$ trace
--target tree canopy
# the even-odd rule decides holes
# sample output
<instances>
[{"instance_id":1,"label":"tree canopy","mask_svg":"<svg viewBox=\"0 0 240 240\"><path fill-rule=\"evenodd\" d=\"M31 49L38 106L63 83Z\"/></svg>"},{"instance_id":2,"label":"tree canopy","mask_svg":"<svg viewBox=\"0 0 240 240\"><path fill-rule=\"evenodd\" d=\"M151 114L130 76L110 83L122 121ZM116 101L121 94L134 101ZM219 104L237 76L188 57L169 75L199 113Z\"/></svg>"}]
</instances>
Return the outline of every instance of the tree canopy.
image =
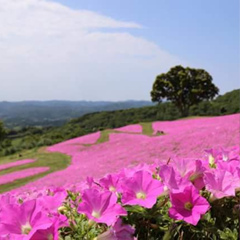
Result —
<instances>
[{"instance_id":1,"label":"tree canopy","mask_svg":"<svg viewBox=\"0 0 240 240\"><path fill-rule=\"evenodd\" d=\"M4 128L3 124L0 120L0 144L5 137L6 133L6 132Z\"/></svg>"},{"instance_id":2,"label":"tree canopy","mask_svg":"<svg viewBox=\"0 0 240 240\"><path fill-rule=\"evenodd\" d=\"M212 76L208 72L203 69L196 69L188 67L185 68L179 65L170 69L167 73L163 73L157 76L152 88L151 97L153 102L161 102L164 100L168 100L172 102L177 107L180 112L182 116L187 116L189 111L190 106L197 104L204 100L209 100L214 98L218 94L219 90L212 82Z\"/></svg>"}]
</instances>

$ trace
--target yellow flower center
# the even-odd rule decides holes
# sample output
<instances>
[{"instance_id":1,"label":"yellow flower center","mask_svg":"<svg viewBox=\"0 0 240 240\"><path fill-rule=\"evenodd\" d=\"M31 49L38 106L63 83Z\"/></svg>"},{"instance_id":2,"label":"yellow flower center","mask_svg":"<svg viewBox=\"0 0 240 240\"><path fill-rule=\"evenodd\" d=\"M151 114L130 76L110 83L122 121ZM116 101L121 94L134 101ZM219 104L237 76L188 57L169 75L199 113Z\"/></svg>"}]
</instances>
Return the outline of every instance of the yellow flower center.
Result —
<instances>
[{"instance_id":1,"label":"yellow flower center","mask_svg":"<svg viewBox=\"0 0 240 240\"><path fill-rule=\"evenodd\" d=\"M146 199L146 194L143 192L138 192L136 195L137 199Z\"/></svg>"},{"instance_id":2,"label":"yellow flower center","mask_svg":"<svg viewBox=\"0 0 240 240\"><path fill-rule=\"evenodd\" d=\"M165 192L169 190L167 186L165 184L164 186L164 190Z\"/></svg>"},{"instance_id":3,"label":"yellow flower center","mask_svg":"<svg viewBox=\"0 0 240 240\"><path fill-rule=\"evenodd\" d=\"M67 208L64 206L60 206L58 209L58 213L63 214L66 212Z\"/></svg>"},{"instance_id":4,"label":"yellow flower center","mask_svg":"<svg viewBox=\"0 0 240 240\"><path fill-rule=\"evenodd\" d=\"M184 205L184 207L185 209L190 211L193 207L192 203L188 202L187 201Z\"/></svg>"},{"instance_id":5,"label":"yellow flower center","mask_svg":"<svg viewBox=\"0 0 240 240\"><path fill-rule=\"evenodd\" d=\"M109 189L109 191L114 192L116 191L116 188L112 186L110 186Z\"/></svg>"},{"instance_id":6,"label":"yellow flower center","mask_svg":"<svg viewBox=\"0 0 240 240\"><path fill-rule=\"evenodd\" d=\"M26 224L21 226L21 230L22 234L28 235L30 232L32 228L30 224L29 223L28 221Z\"/></svg>"},{"instance_id":7,"label":"yellow flower center","mask_svg":"<svg viewBox=\"0 0 240 240\"><path fill-rule=\"evenodd\" d=\"M215 163L215 159L212 154L210 154L208 159L209 161L210 166L211 165Z\"/></svg>"},{"instance_id":8,"label":"yellow flower center","mask_svg":"<svg viewBox=\"0 0 240 240\"><path fill-rule=\"evenodd\" d=\"M47 240L53 240L54 239L52 234L49 234L47 238Z\"/></svg>"},{"instance_id":9,"label":"yellow flower center","mask_svg":"<svg viewBox=\"0 0 240 240\"><path fill-rule=\"evenodd\" d=\"M96 218L100 218L100 216L101 216L99 212L96 211L92 211L92 216Z\"/></svg>"}]
</instances>

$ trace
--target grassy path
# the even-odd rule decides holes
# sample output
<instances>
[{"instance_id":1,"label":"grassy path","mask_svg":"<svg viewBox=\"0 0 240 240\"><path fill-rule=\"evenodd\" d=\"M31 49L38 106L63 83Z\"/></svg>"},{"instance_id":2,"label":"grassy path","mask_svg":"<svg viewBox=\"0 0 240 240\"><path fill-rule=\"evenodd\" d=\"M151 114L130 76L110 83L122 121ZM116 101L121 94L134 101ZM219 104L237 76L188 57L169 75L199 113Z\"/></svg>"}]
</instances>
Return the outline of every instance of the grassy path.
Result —
<instances>
[{"instance_id":1,"label":"grassy path","mask_svg":"<svg viewBox=\"0 0 240 240\"><path fill-rule=\"evenodd\" d=\"M64 154L58 153L52 153L46 152L41 148L37 150L36 149L25 151L20 154L22 155L21 159L35 159L36 161L22 165L17 166L8 168L0 171L0 177L5 175L6 174L10 173L15 172L29 168L38 167L49 167L49 170L43 173L42 173L32 176L20 179L14 181L6 184L0 185L0 193L2 193L24 185L32 181L36 180L45 176L50 173L64 169L68 166L69 166L71 161L70 157ZM0 158L0 164L8 163L16 161L19 159L19 154L9 156Z\"/></svg>"}]
</instances>

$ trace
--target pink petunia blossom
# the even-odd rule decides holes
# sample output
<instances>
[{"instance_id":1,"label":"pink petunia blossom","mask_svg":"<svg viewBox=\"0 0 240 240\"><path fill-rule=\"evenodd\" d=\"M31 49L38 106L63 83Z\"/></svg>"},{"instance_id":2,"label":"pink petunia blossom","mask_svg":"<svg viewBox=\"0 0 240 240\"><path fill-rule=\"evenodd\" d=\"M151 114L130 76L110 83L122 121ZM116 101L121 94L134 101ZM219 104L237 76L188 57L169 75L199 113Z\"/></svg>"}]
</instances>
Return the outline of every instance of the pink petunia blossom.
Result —
<instances>
[{"instance_id":1,"label":"pink petunia blossom","mask_svg":"<svg viewBox=\"0 0 240 240\"><path fill-rule=\"evenodd\" d=\"M205 149L206 157L207 159L210 167L215 167L216 163L218 159L219 153L220 155L219 149L207 149L206 151Z\"/></svg>"},{"instance_id":2,"label":"pink petunia blossom","mask_svg":"<svg viewBox=\"0 0 240 240\"><path fill-rule=\"evenodd\" d=\"M1 212L1 208L6 205L13 204L17 203L17 201L15 197L11 194L9 193L5 193L7 194L1 194L0 197L0 210Z\"/></svg>"},{"instance_id":3,"label":"pink petunia blossom","mask_svg":"<svg viewBox=\"0 0 240 240\"><path fill-rule=\"evenodd\" d=\"M90 176L86 177L86 184L85 182L86 186L85 188L94 189L92 188L99 189L100 186L99 185L94 179L93 177L88 177Z\"/></svg>"},{"instance_id":4,"label":"pink petunia blossom","mask_svg":"<svg viewBox=\"0 0 240 240\"><path fill-rule=\"evenodd\" d=\"M221 161L223 162L218 162L216 169L218 169L222 170L227 171L234 175L236 174L236 170L240 167L240 161L236 160L232 160L227 162Z\"/></svg>"},{"instance_id":5,"label":"pink petunia blossom","mask_svg":"<svg viewBox=\"0 0 240 240\"><path fill-rule=\"evenodd\" d=\"M85 189L82 196L82 201L79 206L78 208L78 212L86 214L88 218L93 220L96 222L100 223L104 223L110 226L111 225L115 223L117 219L117 216L123 216L127 215L127 213L117 202L117 196L113 193L108 191L104 192L101 192L96 189Z\"/></svg>"},{"instance_id":6,"label":"pink petunia blossom","mask_svg":"<svg viewBox=\"0 0 240 240\"><path fill-rule=\"evenodd\" d=\"M199 195L199 193L197 189L193 186L187 186L183 191L170 194L170 198L172 206L169 210L169 216L174 219L179 220L184 220L184 221L193 225L197 225L198 222L202 214L204 214L209 210L210 206L207 200Z\"/></svg>"},{"instance_id":7,"label":"pink petunia blossom","mask_svg":"<svg viewBox=\"0 0 240 240\"><path fill-rule=\"evenodd\" d=\"M184 181L184 179L191 182L196 188L200 190L201 189L204 187L203 177L203 173L207 170L205 169L208 168L205 163L200 160L191 159L187 158L175 158L171 163L171 165L174 169L180 176L181 177L181 181Z\"/></svg>"},{"instance_id":8,"label":"pink petunia blossom","mask_svg":"<svg viewBox=\"0 0 240 240\"><path fill-rule=\"evenodd\" d=\"M32 236L30 240L58 240L59 238L58 229L63 226L59 220L60 219L56 217L53 221L51 225L46 227L45 229L38 229Z\"/></svg>"},{"instance_id":9,"label":"pink petunia blossom","mask_svg":"<svg viewBox=\"0 0 240 240\"><path fill-rule=\"evenodd\" d=\"M170 162L175 171L179 173L181 177L185 177L189 179L191 181L193 181L203 176L203 173L206 169L203 164L201 160L199 160L188 158L176 158L171 162Z\"/></svg>"},{"instance_id":10,"label":"pink petunia blossom","mask_svg":"<svg viewBox=\"0 0 240 240\"><path fill-rule=\"evenodd\" d=\"M156 202L158 196L160 196L163 192L164 191L163 186L161 182L155 179L154 180L152 176L149 172L145 171L138 171L130 178L126 179L126 180L122 186L123 191L122 198L122 203L125 205L139 205L147 208L151 208Z\"/></svg>"},{"instance_id":11,"label":"pink petunia blossom","mask_svg":"<svg viewBox=\"0 0 240 240\"><path fill-rule=\"evenodd\" d=\"M240 187L239 186L240 182L239 181L239 177L236 175L234 175L227 171L221 169L217 169L217 170L209 172L204 173L204 181L206 185L206 189L211 192L214 198L218 198L219 199L228 196L235 196L235 190Z\"/></svg>"},{"instance_id":12,"label":"pink petunia blossom","mask_svg":"<svg viewBox=\"0 0 240 240\"><path fill-rule=\"evenodd\" d=\"M67 195L67 193L65 192L57 192L52 196L46 195L38 198L37 200L39 204L39 206L41 206L43 210L47 212L48 214L55 215L58 213L58 209L63 203Z\"/></svg>"},{"instance_id":13,"label":"pink petunia blossom","mask_svg":"<svg viewBox=\"0 0 240 240\"><path fill-rule=\"evenodd\" d=\"M164 165L160 168L159 175L164 185L164 189L166 192L173 191L178 191L184 188L189 185L191 185L190 180L189 182L186 178L182 178L179 173L175 171L173 167L166 165Z\"/></svg>"},{"instance_id":14,"label":"pink petunia blossom","mask_svg":"<svg viewBox=\"0 0 240 240\"><path fill-rule=\"evenodd\" d=\"M42 208L37 205L37 200L31 200L19 205L13 204L5 205L2 209L0 216L1 221L0 224L0 234L3 236L11 235L13 237L9 239L15 239L30 240L33 235L39 230L44 230L48 228L52 225L52 221L45 215L41 212Z\"/></svg>"},{"instance_id":15,"label":"pink petunia blossom","mask_svg":"<svg viewBox=\"0 0 240 240\"><path fill-rule=\"evenodd\" d=\"M116 174L109 174L103 178L100 179L99 182L101 186L108 190L112 192L121 192L120 184L119 183L120 177Z\"/></svg>"},{"instance_id":16,"label":"pink petunia blossom","mask_svg":"<svg viewBox=\"0 0 240 240\"><path fill-rule=\"evenodd\" d=\"M130 225L123 224L121 219L119 218L112 228L109 230L100 235L95 239L98 240L134 240L133 235L135 231Z\"/></svg>"}]
</instances>

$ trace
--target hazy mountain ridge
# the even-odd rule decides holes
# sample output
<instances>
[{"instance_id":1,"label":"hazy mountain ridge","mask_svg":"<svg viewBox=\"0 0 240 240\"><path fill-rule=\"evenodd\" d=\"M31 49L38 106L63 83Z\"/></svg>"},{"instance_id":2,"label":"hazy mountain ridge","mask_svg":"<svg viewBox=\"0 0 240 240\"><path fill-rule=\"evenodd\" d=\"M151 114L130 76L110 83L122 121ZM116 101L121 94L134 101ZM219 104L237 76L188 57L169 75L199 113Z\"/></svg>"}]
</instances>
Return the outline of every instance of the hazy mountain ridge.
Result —
<instances>
[{"instance_id":1,"label":"hazy mountain ridge","mask_svg":"<svg viewBox=\"0 0 240 240\"><path fill-rule=\"evenodd\" d=\"M87 113L103 111L108 111L124 109L135 108L146 106L150 106L155 105L149 101L137 101L131 100L119 102L101 101L94 102L92 101L69 101L53 100L51 101L32 101L10 102L4 101L0 103L0 119L4 121L5 125L9 127L20 126L27 126L25 125L34 126L40 125L43 126L56 126L61 125L69 119L79 117Z\"/></svg>"}]
</instances>

